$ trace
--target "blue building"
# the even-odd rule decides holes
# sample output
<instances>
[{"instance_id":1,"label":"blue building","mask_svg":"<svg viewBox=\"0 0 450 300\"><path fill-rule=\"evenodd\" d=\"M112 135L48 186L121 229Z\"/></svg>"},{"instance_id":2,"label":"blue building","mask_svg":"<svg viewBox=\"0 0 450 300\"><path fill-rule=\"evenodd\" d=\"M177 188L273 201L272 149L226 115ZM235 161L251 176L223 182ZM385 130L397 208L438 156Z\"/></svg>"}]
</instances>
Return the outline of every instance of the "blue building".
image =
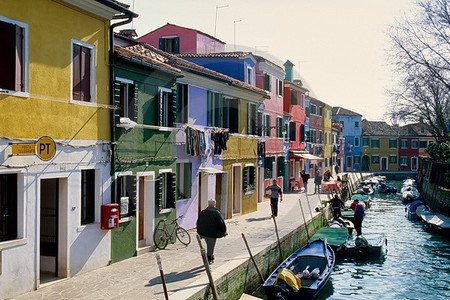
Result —
<instances>
[{"instance_id":1,"label":"blue building","mask_svg":"<svg viewBox=\"0 0 450 300\"><path fill-rule=\"evenodd\" d=\"M333 122L337 122L341 124L341 130L344 137L345 137L344 150L345 159L344 164L344 172L361 171L361 138L362 132L361 125L362 115L341 107L333 107L332 114Z\"/></svg>"}]
</instances>

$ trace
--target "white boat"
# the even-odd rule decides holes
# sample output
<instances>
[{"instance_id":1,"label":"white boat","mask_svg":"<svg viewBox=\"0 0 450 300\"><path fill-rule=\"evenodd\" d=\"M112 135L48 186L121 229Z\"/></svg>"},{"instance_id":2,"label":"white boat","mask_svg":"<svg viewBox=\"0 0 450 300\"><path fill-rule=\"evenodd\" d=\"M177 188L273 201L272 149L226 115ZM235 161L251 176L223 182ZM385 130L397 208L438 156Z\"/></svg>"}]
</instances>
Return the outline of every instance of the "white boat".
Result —
<instances>
[{"instance_id":1,"label":"white boat","mask_svg":"<svg viewBox=\"0 0 450 300\"><path fill-rule=\"evenodd\" d=\"M450 217L440 214L425 210L420 213L420 215L421 219L431 228L449 234L450 232Z\"/></svg>"},{"instance_id":2,"label":"white boat","mask_svg":"<svg viewBox=\"0 0 450 300\"><path fill-rule=\"evenodd\" d=\"M413 201L419 199L420 195L419 191L415 187L411 186L406 186L408 187L402 188L402 199L404 203L408 203Z\"/></svg>"}]
</instances>

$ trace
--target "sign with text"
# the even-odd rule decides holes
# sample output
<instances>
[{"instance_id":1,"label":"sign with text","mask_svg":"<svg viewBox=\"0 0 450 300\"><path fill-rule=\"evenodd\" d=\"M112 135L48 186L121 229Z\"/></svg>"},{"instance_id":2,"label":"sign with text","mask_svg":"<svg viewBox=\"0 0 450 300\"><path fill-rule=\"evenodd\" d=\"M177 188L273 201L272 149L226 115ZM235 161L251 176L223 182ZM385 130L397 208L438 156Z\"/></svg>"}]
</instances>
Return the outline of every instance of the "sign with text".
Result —
<instances>
[{"instance_id":1,"label":"sign with text","mask_svg":"<svg viewBox=\"0 0 450 300\"><path fill-rule=\"evenodd\" d=\"M42 136L44 137L39 138L36 143L23 143L11 144L12 155L36 155L42 160L49 160L53 158L56 152L56 144L52 138L47 136Z\"/></svg>"}]
</instances>

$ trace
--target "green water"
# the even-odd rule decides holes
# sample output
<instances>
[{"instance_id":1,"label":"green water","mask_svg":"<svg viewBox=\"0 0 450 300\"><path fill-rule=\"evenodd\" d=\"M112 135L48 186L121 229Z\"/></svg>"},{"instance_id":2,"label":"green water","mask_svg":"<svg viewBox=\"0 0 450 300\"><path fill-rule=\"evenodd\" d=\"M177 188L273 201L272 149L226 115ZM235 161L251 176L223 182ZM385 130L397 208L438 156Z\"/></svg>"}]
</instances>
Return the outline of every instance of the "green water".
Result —
<instances>
[{"instance_id":1,"label":"green water","mask_svg":"<svg viewBox=\"0 0 450 300\"><path fill-rule=\"evenodd\" d=\"M363 233L384 233L388 241L386 254L378 258L361 260L337 259L330 280L320 293L317 299L450 299L450 239L426 229L420 221L411 221L405 217L405 207L402 202L399 194L376 194L373 198L373 204L370 209L366 211L366 216L363 223ZM394 185L400 188L402 183L396 182L388 182L389 185Z\"/></svg>"}]
</instances>

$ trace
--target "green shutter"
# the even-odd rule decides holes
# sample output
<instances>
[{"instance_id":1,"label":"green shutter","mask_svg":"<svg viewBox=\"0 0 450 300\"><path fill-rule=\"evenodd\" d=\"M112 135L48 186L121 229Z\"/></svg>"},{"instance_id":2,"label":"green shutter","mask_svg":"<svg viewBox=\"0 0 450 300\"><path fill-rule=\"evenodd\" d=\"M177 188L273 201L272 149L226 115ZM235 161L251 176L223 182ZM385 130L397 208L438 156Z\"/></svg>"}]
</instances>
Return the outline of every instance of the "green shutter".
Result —
<instances>
[{"instance_id":1,"label":"green shutter","mask_svg":"<svg viewBox=\"0 0 450 300\"><path fill-rule=\"evenodd\" d=\"M213 93L210 91L208 91L207 94L207 126L213 126L212 122L213 116L213 101L212 96L213 98Z\"/></svg>"},{"instance_id":2,"label":"green shutter","mask_svg":"<svg viewBox=\"0 0 450 300\"><path fill-rule=\"evenodd\" d=\"M159 90L158 96L157 107L157 112L156 110L157 116L157 125L159 126L163 126L164 113L163 108L164 108L163 90Z\"/></svg>"},{"instance_id":3,"label":"green shutter","mask_svg":"<svg viewBox=\"0 0 450 300\"><path fill-rule=\"evenodd\" d=\"M164 178L160 175L157 177L156 178L154 187L155 195L155 207L160 210L162 207L161 208L162 203L161 198L162 200L162 178Z\"/></svg>"},{"instance_id":4,"label":"green shutter","mask_svg":"<svg viewBox=\"0 0 450 300\"><path fill-rule=\"evenodd\" d=\"M188 163L184 164L185 169L184 172L184 179L185 193L187 198L191 198L192 180L191 181L192 175L192 163Z\"/></svg>"},{"instance_id":5,"label":"green shutter","mask_svg":"<svg viewBox=\"0 0 450 300\"><path fill-rule=\"evenodd\" d=\"M160 49L164 51L165 51L165 39L163 38L159 38L159 49Z\"/></svg>"},{"instance_id":6,"label":"green shutter","mask_svg":"<svg viewBox=\"0 0 450 300\"><path fill-rule=\"evenodd\" d=\"M263 113L258 111L256 114L256 133L258 136L262 136L263 132L262 129Z\"/></svg>"},{"instance_id":7,"label":"green shutter","mask_svg":"<svg viewBox=\"0 0 450 300\"><path fill-rule=\"evenodd\" d=\"M134 101L133 99L134 108L133 106L134 112L134 121L137 122L138 122L138 85L134 84L136 85L133 85L134 91Z\"/></svg>"},{"instance_id":8,"label":"green shutter","mask_svg":"<svg viewBox=\"0 0 450 300\"><path fill-rule=\"evenodd\" d=\"M167 208L175 208L176 194L176 173L167 173L167 195L166 204Z\"/></svg>"},{"instance_id":9,"label":"green shutter","mask_svg":"<svg viewBox=\"0 0 450 300\"><path fill-rule=\"evenodd\" d=\"M223 95L218 93L215 93L214 98L214 122L213 126L218 127L223 127L223 98L222 100Z\"/></svg>"},{"instance_id":10,"label":"green shutter","mask_svg":"<svg viewBox=\"0 0 450 300\"><path fill-rule=\"evenodd\" d=\"M169 106L169 112L168 114L169 118L168 123L168 127L173 127L175 122L177 121L177 113L178 109L177 100L177 91L176 89L172 89L172 93L169 96L169 103L168 108Z\"/></svg>"},{"instance_id":11,"label":"green shutter","mask_svg":"<svg viewBox=\"0 0 450 300\"><path fill-rule=\"evenodd\" d=\"M175 37L173 40L173 47L174 45L173 53L180 53L179 47L180 49L179 37Z\"/></svg>"}]
</instances>

